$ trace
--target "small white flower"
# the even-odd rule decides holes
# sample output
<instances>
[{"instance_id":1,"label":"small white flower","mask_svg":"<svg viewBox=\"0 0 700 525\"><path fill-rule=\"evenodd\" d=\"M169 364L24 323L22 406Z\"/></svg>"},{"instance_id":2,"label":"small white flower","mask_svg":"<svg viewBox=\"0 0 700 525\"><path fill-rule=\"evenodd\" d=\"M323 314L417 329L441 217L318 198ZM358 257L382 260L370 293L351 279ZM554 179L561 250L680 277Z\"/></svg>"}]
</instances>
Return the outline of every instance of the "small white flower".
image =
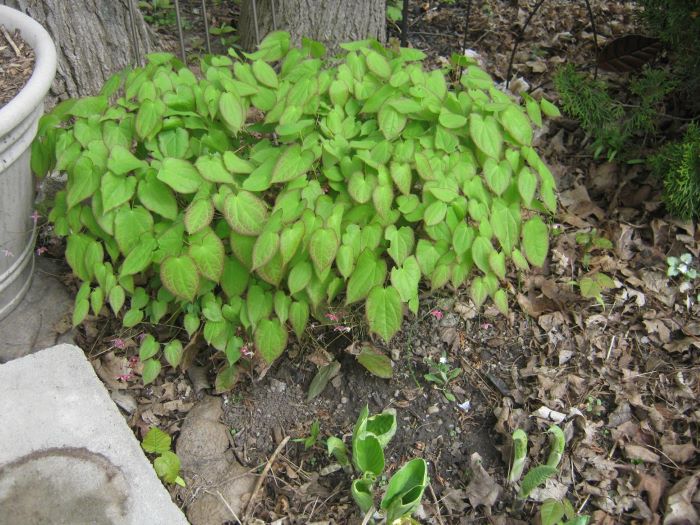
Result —
<instances>
[{"instance_id":1,"label":"small white flower","mask_svg":"<svg viewBox=\"0 0 700 525\"><path fill-rule=\"evenodd\" d=\"M440 363L442 364L446 364L447 362L447 357L445 356L441 356L439 360Z\"/></svg>"}]
</instances>

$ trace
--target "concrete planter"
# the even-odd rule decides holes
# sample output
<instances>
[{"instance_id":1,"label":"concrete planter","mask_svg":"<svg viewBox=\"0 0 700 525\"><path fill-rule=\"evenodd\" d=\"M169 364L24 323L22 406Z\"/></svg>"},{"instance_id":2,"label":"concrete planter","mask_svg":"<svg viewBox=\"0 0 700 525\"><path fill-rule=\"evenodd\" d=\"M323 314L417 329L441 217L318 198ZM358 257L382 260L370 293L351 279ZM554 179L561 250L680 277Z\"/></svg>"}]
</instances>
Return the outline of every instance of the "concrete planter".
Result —
<instances>
[{"instance_id":1,"label":"concrete planter","mask_svg":"<svg viewBox=\"0 0 700 525\"><path fill-rule=\"evenodd\" d=\"M44 99L54 79L56 68L56 51L52 39L42 26L25 14L5 6L0 6L0 23L11 33L18 28L23 38L35 51L35 64L32 76L19 93L0 110L0 320L4 317L20 302L30 285L34 266L34 247L36 236L36 221L32 218L35 194L33 178L30 167L30 147L37 130L38 120L42 116Z\"/></svg>"}]
</instances>

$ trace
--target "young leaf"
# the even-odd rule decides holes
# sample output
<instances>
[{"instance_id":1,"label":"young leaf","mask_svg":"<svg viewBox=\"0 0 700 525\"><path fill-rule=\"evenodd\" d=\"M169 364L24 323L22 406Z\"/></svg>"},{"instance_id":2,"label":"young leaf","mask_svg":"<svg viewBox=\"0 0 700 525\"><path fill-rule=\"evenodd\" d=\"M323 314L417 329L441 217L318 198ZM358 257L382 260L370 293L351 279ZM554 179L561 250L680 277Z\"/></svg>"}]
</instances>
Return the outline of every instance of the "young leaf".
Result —
<instances>
[{"instance_id":1,"label":"young leaf","mask_svg":"<svg viewBox=\"0 0 700 525\"><path fill-rule=\"evenodd\" d=\"M164 350L164 356L169 365L175 368L180 364L183 353L183 346L181 340L175 339L165 345Z\"/></svg>"},{"instance_id":2,"label":"young leaf","mask_svg":"<svg viewBox=\"0 0 700 525\"><path fill-rule=\"evenodd\" d=\"M533 490L557 473L557 469L548 465L540 465L528 471L523 480L518 496L519 499L526 499Z\"/></svg>"},{"instance_id":3,"label":"young leaf","mask_svg":"<svg viewBox=\"0 0 700 525\"><path fill-rule=\"evenodd\" d=\"M161 362L157 359L148 359L143 362L142 379L144 385L148 384L155 380L160 372L161 368Z\"/></svg>"},{"instance_id":4,"label":"young leaf","mask_svg":"<svg viewBox=\"0 0 700 525\"><path fill-rule=\"evenodd\" d=\"M340 465L344 467L350 464L348 457L347 449L343 441L335 436L332 436L327 439L326 443L328 455L333 455Z\"/></svg>"},{"instance_id":5,"label":"young leaf","mask_svg":"<svg viewBox=\"0 0 700 525\"><path fill-rule=\"evenodd\" d=\"M511 136L515 140L522 145L529 146L532 141L532 128L530 122L526 116L518 106L511 104L499 115L504 128Z\"/></svg>"},{"instance_id":6,"label":"young leaf","mask_svg":"<svg viewBox=\"0 0 700 525\"><path fill-rule=\"evenodd\" d=\"M144 438L141 444L142 447L146 452L156 454L162 454L170 450L171 446L171 437L166 433L156 427L151 427Z\"/></svg>"},{"instance_id":7,"label":"young leaf","mask_svg":"<svg viewBox=\"0 0 700 525\"><path fill-rule=\"evenodd\" d=\"M370 292L366 302L366 315L369 323L370 331L379 334L387 343L396 332L400 329L403 317L403 309L400 296L397 290L392 286L385 288L376 285Z\"/></svg>"},{"instance_id":8,"label":"young leaf","mask_svg":"<svg viewBox=\"0 0 700 525\"><path fill-rule=\"evenodd\" d=\"M243 190L235 194L232 193L227 196L224 202L223 213L231 228L242 235L252 236L260 234L266 224L268 216L268 212L266 204L260 199L248 191Z\"/></svg>"},{"instance_id":9,"label":"young leaf","mask_svg":"<svg viewBox=\"0 0 700 525\"><path fill-rule=\"evenodd\" d=\"M523 227L523 248L528 261L535 266L541 267L544 263L547 255L549 246L548 231L547 227L540 217L536 216L528 220Z\"/></svg>"},{"instance_id":10,"label":"young leaf","mask_svg":"<svg viewBox=\"0 0 700 525\"><path fill-rule=\"evenodd\" d=\"M161 456L155 459L153 464L157 475L167 483L175 483L182 484L184 483L179 476L180 464L180 459L176 454L170 451L166 451L161 454Z\"/></svg>"},{"instance_id":11,"label":"young leaf","mask_svg":"<svg viewBox=\"0 0 700 525\"><path fill-rule=\"evenodd\" d=\"M200 187L203 181L196 168L189 162L185 160L177 158L164 158L157 176L158 180L166 184L178 193L187 194L196 192Z\"/></svg>"},{"instance_id":12,"label":"young leaf","mask_svg":"<svg viewBox=\"0 0 700 525\"><path fill-rule=\"evenodd\" d=\"M312 235L309 242L309 253L314 264L317 274L322 274L325 270L329 268L335 258L338 248L339 242L335 232L329 228L322 228L315 231Z\"/></svg>"},{"instance_id":13,"label":"young leaf","mask_svg":"<svg viewBox=\"0 0 700 525\"><path fill-rule=\"evenodd\" d=\"M270 364L282 354L287 344L288 335L286 329L276 320L263 319L258 325L254 335L255 347L266 362Z\"/></svg>"},{"instance_id":14,"label":"young leaf","mask_svg":"<svg viewBox=\"0 0 700 525\"><path fill-rule=\"evenodd\" d=\"M331 379L337 375L340 370L340 363L337 361L333 361L328 364L320 367L318 371L312 380L307 393L307 402L308 402L319 396L323 391Z\"/></svg>"},{"instance_id":15,"label":"young leaf","mask_svg":"<svg viewBox=\"0 0 700 525\"><path fill-rule=\"evenodd\" d=\"M566 440L564 433L558 425L551 425L548 430L550 434L550 452L546 464L551 467L557 467L565 450Z\"/></svg>"},{"instance_id":16,"label":"young leaf","mask_svg":"<svg viewBox=\"0 0 700 525\"><path fill-rule=\"evenodd\" d=\"M469 129L470 135L475 144L483 153L492 158L498 160L500 159L503 143L503 138L500 127L495 119L489 116L484 119L479 113L474 113L470 116L469 125Z\"/></svg>"},{"instance_id":17,"label":"young leaf","mask_svg":"<svg viewBox=\"0 0 700 525\"><path fill-rule=\"evenodd\" d=\"M192 302L199 291L199 278L196 266L194 260L187 255L178 257L169 257L161 264L160 273L161 280L164 285L172 294L181 299Z\"/></svg>"},{"instance_id":18,"label":"young leaf","mask_svg":"<svg viewBox=\"0 0 700 525\"><path fill-rule=\"evenodd\" d=\"M300 340L305 330L309 317L309 307L307 301L300 301L298 302L294 302L290 305L289 314L289 320L298 340Z\"/></svg>"},{"instance_id":19,"label":"young leaf","mask_svg":"<svg viewBox=\"0 0 700 525\"><path fill-rule=\"evenodd\" d=\"M390 358L376 350L370 346L364 346L357 356L357 361L363 366L372 374L381 378L390 379L393 375L393 364Z\"/></svg>"},{"instance_id":20,"label":"young leaf","mask_svg":"<svg viewBox=\"0 0 700 525\"><path fill-rule=\"evenodd\" d=\"M559 524L565 513L564 505L559 501L552 499L547 499L542 504L540 508L540 519L541 525L555 525Z\"/></svg>"},{"instance_id":21,"label":"young leaf","mask_svg":"<svg viewBox=\"0 0 700 525\"><path fill-rule=\"evenodd\" d=\"M518 481L522 475L527 457L527 435L522 429L516 429L512 435L513 456L511 468L508 477L508 482L512 484Z\"/></svg>"},{"instance_id":22,"label":"young leaf","mask_svg":"<svg viewBox=\"0 0 700 525\"><path fill-rule=\"evenodd\" d=\"M385 494L379 507L387 511L387 523L392 523L397 519L405 516L409 516L419 507L424 491L428 484L427 465L424 459L418 457L408 462L393 475L389 481Z\"/></svg>"},{"instance_id":23,"label":"young leaf","mask_svg":"<svg viewBox=\"0 0 700 525\"><path fill-rule=\"evenodd\" d=\"M378 438L372 434L366 433L357 437L357 439L353 439L353 461L357 469L362 473L369 472L379 477L384 469L384 454Z\"/></svg>"}]
</instances>

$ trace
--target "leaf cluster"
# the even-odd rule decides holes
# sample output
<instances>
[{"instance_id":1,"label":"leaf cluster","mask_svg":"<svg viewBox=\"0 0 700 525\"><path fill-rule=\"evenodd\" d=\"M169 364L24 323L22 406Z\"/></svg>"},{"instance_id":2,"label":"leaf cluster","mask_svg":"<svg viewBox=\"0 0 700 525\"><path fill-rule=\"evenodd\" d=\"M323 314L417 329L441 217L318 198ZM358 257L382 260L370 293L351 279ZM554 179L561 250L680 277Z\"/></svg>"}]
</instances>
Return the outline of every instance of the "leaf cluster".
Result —
<instances>
[{"instance_id":1,"label":"leaf cluster","mask_svg":"<svg viewBox=\"0 0 700 525\"><path fill-rule=\"evenodd\" d=\"M524 108L496 88L488 74L474 65L467 66L457 86L448 86L445 70L427 72L422 68L423 53L413 49L388 50L372 40L345 44L343 54L329 61L321 44L305 39L302 48L291 48L289 34L278 31L267 36L257 51L245 57L213 56L203 60L200 79L170 54L151 54L147 66L119 74L108 81L98 96L64 102L43 118L32 151L32 168L40 176L53 169L67 174L67 188L57 194L49 217L58 235L67 237L66 260L83 284L76 299L74 323L109 306L128 328L143 322L181 323L190 337L199 330L209 345L224 353L227 364L218 372L217 389L231 387L244 349L252 346L263 360L270 364L284 352L290 330L301 338L312 315L320 319L326 306L342 299L347 306L363 302L370 330L387 341L400 329L405 307L417 313L421 283L434 289L471 283L471 297L479 307L489 296L501 311L507 312L506 278L508 260L522 270L543 264L548 250L548 229L540 214L556 210L554 177L531 146L534 126L557 111L550 103L528 99ZM157 374L160 369L160 345L150 348L144 365ZM173 367L179 362L180 347L164 355Z\"/></svg>"},{"instance_id":2,"label":"leaf cluster","mask_svg":"<svg viewBox=\"0 0 700 525\"><path fill-rule=\"evenodd\" d=\"M151 427L144 438L141 445L144 450L149 453L159 455L153 462L154 468L159 478L168 483L174 483L184 487L185 483L179 474L180 470L180 459L171 449L171 437L166 433L156 427Z\"/></svg>"},{"instance_id":3,"label":"leaf cluster","mask_svg":"<svg viewBox=\"0 0 700 525\"><path fill-rule=\"evenodd\" d=\"M361 411L353 431L352 440L352 463L359 475L351 484L351 494L363 514L371 512L375 506L374 488L377 480L383 473L385 466L384 450L396 432L396 410L387 410L379 414L370 416L366 405ZM385 514L387 524L392 524L399 520L409 518L420 504L424 491L428 484L427 467L425 460L416 458L403 465L389 480L379 507ZM330 437L327 441L328 454L334 456L341 466L349 468L351 461L344 443L340 438Z\"/></svg>"}]
</instances>

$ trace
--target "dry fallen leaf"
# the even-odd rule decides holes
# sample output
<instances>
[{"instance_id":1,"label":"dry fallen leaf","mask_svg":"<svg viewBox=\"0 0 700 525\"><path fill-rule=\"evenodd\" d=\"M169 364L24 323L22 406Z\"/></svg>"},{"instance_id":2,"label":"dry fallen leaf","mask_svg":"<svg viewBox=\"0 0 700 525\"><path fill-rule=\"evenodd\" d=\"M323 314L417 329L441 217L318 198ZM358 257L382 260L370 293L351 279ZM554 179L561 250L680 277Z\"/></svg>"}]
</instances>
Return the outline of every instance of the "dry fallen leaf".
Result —
<instances>
[{"instance_id":1,"label":"dry fallen leaf","mask_svg":"<svg viewBox=\"0 0 700 525\"><path fill-rule=\"evenodd\" d=\"M470 457L470 463L472 474L472 479L464 491L472 507L476 509L478 506L482 505L490 509L498 499L502 489L485 470L482 465L482 457L477 453L473 453Z\"/></svg>"},{"instance_id":2,"label":"dry fallen leaf","mask_svg":"<svg viewBox=\"0 0 700 525\"><path fill-rule=\"evenodd\" d=\"M696 493L700 477L700 473L695 473L694 475L685 477L674 485L668 493L665 517L662 525L697 525L700 521L700 517L694 507L693 503L696 498Z\"/></svg>"}]
</instances>

